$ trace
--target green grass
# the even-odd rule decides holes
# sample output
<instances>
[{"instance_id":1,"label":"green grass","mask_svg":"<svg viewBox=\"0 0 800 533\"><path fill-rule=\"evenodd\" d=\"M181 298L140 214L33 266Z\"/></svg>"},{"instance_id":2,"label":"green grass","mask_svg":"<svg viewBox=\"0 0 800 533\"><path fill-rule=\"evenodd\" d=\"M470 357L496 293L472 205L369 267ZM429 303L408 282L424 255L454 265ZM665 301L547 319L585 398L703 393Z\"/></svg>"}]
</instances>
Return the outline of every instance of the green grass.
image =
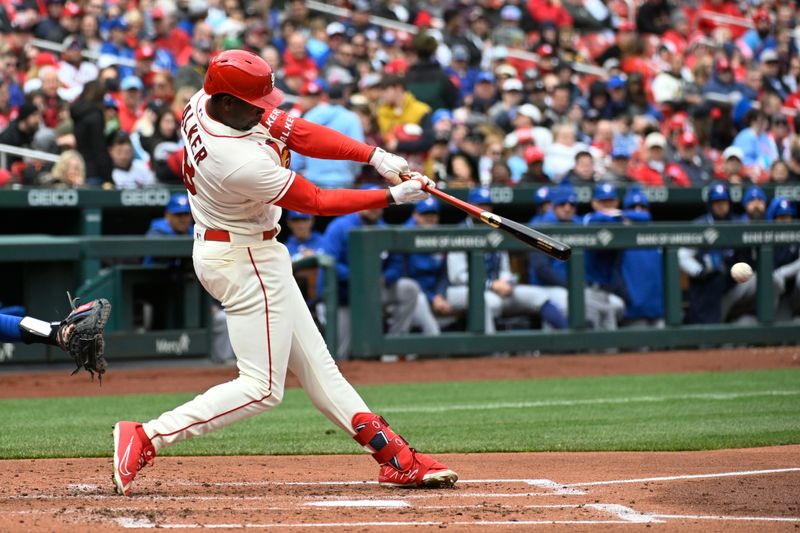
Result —
<instances>
[{"instance_id":1,"label":"green grass","mask_svg":"<svg viewBox=\"0 0 800 533\"><path fill-rule=\"evenodd\" d=\"M381 414L416 447L433 453L454 452L637 450L700 450L800 443L800 369L739 372L602 377L517 381L491 381L365 386L358 389L373 410ZM44 399L0 400L0 458L110 456L112 425L118 420L148 420L192 398L195 394L170 394ZM300 389L289 389L280 407L197 439L182 442L162 451L162 455L220 455L358 453L359 447L315 410Z\"/></svg>"}]
</instances>

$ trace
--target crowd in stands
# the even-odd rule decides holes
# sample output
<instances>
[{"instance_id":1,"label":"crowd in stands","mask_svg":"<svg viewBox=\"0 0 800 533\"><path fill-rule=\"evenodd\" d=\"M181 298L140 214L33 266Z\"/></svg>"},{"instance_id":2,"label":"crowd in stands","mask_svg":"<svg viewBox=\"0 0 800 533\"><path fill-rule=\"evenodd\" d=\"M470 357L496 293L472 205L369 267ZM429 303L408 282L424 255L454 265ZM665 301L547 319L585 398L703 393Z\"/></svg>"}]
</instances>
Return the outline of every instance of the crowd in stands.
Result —
<instances>
[{"instance_id":1,"label":"crowd in stands","mask_svg":"<svg viewBox=\"0 0 800 533\"><path fill-rule=\"evenodd\" d=\"M800 104L797 16L793 1L704 0L700 1L633 0L634 12L624 0L421 2L337 0L334 4L352 11L341 18L309 10L303 1L185 0L174 2L79 0L4 0L0 2L0 143L61 154L65 160L56 173L49 163L10 155L0 177L2 185L126 188L181 184L179 123L186 99L201 87L208 60L221 50L241 47L261 55L275 68L277 86L290 95L284 107L290 112L406 156L414 167L449 187L506 186L548 183L636 183L646 186L706 186L716 179L741 185L800 181L800 123L795 116ZM377 181L360 165L325 163L296 157L291 166L324 188ZM384 17L401 25L376 25L369 15Z\"/></svg>"},{"instance_id":2,"label":"crowd in stands","mask_svg":"<svg viewBox=\"0 0 800 533\"><path fill-rule=\"evenodd\" d=\"M185 103L202 85L209 59L225 49L246 49L263 57L275 70L275 85L288 95L283 110L398 154L444 188L539 187L536 223L637 223L650 221L645 195L635 187L704 187L710 191L706 224L733 218L727 185L800 184L800 25L795 2L784 0L566 0L466 1L334 0L330 5L350 10L343 18L311 10L303 1L239 0L0 0L0 143L59 154L57 164L10 154L0 172L0 186L135 188L182 184L180 123ZM653 296L636 303L625 287L639 278L651 286L633 291L636 295L660 293L652 275L629 265L660 261L660 257L635 257L633 252L587 254L587 320L597 327L611 327L624 320L659 322L664 309L652 309ZM398 311L391 330L434 328L415 302L427 302L436 315L459 309L457 261L419 258L393 265L383 299ZM487 332L504 309L528 305L548 327L563 328L566 308L564 265L544 263L542 255L530 258L526 284L511 282L504 257L488 257ZM698 311L687 316L689 322L721 322L746 296L743 289L709 311L699 299L733 290L725 270L735 252L686 249L681 253L681 268L691 280L689 296ZM290 167L323 188L382 184L371 167L345 162L320 161L292 154ZM745 210L747 220L797 218L794 199L756 197L765 209ZM408 288L409 269L440 267L450 268L447 285ZM379 223L380 213L331 222L321 247L347 246L334 237L353 225ZM573 186L593 187L592 213L578 219ZM435 208L420 205L409 224L427 225ZM795 288L794 270L782 270L781 295ZM796 263L797 247L781 256L784 265ZM299 213L288 226L308 226ZM623 201L615 187L630 189ZM377 24L372 15L391 21ZM326 249L335 258L342 250Z\"/></svg>"}]
</instances>

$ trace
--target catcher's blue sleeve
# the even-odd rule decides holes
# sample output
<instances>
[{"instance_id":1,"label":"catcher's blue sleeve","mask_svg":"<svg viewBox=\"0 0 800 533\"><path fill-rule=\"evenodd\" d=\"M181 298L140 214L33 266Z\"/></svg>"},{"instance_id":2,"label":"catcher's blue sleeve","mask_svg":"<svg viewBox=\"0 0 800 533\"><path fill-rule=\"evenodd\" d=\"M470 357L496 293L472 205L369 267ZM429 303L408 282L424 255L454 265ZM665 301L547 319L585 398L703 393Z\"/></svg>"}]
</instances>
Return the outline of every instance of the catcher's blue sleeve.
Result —
<instances>
[{"instance_id":1,"label":"catcher's blue sleeve","mask_svg":"<svg viewBox=\"0 0 800 533\"><path fill-rule=\"evenodd\" d=\"M0 342L20 342L22 339L19 325L23 318L18 316L2 314L0 314Z\"/></svg>"}]
</instances>

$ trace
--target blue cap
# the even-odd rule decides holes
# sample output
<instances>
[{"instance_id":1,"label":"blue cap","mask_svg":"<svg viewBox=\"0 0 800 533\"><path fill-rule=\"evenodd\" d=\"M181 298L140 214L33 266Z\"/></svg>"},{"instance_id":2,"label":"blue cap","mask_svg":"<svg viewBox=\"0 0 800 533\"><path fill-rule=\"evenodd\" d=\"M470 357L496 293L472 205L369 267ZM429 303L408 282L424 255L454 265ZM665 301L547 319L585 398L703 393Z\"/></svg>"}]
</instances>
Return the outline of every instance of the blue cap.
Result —
<instances>
[{"instance_id":1,"label":"blue cap","mask_svg":"<svg viewBox=\"0 0 800 533\"><path fill-rule=\"evenodd\" d=\"M632 152L627 144L621 143L614 143L611 154L612 159L622 158L631 159Z\"/></svg>"},{"instance_id":2,"label":"blue cap","mask_svg":"<svg viewBox=\"0 0 800 533\"><path fill-rule=\"evenodd\" d=\"M720 201L721 200L726 200L730 201L730 195L728 187L723 183L716 183L712 185L708 191L708 202Z\"/></svg>"},{"instance_id":3,"label":"blue cap","mask_svg":"<svg viewBox=\"0 0 800 533\"><path fill-rule=\"evenodd\" d=\"M108 30L120 29L121 30L127 30L128 26L127 22L121 17L116 18L112 19L108 22Z\"/></svg>"},{"instance_id":4,"label":"blue cap","mask_svg":"<svg viewBox=\"0 0 800 533\"><path fill-rule=\"evenodd\" d=\"M618 199L617 190L616 186L611 183L602 183L595 186L593 193L593 199L598 200Z\"/></svg>"},{"instance_id":5,"label":"blue cap","mask_svg":"<svg viewBox=\"0 0 800 533\"><path fill-rule=\"evenodd\" d=\"M626 81L623 77L618 75L614 75L608 80L607 85L608 89L613 89L622 88L626 86Z\"/></svg>"},{"instance_id":6,"label":"blue cap","mask_svg":"<svg viewBox=\"0 0 800 533\"><path fill-rule=\"evenodd\" d=\"M143 90L144 86L142 80L138 77L134 75L129 75L124 78L121 82L120 86L122 90L128 90L132 89Z\"/></svg>"},{"instance_id":7,"label":"blue cap","mask_svg":"<svg viewBox=\"0 0 800 533\"><path fill-rule=\"evenodd\" d=\"M119 105L117 101L110 95L106 94L103 99L103 103L105 107L112 107L118 110L119 106Z\"/></svg>"},{"instance_id":8,"label":"blue cap","mask_svg":"<svg viewBox=\"0 0 800 533\"><path fill-rule=\"evenodd\" d=\"M493 73L489 72L480 72L476 78L476 83L484 82L488 82L494 84L496 79Z\"/></svg>"},{"instance_id":9,"label":"blue cap","mask_svg":"<svg viewBox=\"0 0 800 533\"><path fill-rule=\"evenodd\" d=\"M300 211L287 210L287 220L302 220L311 219L312 215L306 213L298 212Z\"/></svg>"},{"instance_id":10,"label":"blue cap","mask_svg":"<svg viewBox=\"0 0 800 533\"><path fill-rule=\"evenodd\" d=\"M166 211L171 214L180 214L191 213L191 210L189 202L188 195L184 193L174 193L170 198L166 208Z\"/></svg>"},{"instance_id":11,"label":"blue cap","mask_svg":"<svg viewBox=\"0 0 800 533\"><path fill-rule=\"evenodd\" d=\"M742 200L742 204L745 205L749 204L752 200L759 199L766 203L767 197L764 191L759 187L754 185L748 188L743 196Z\"/></svg>"},{"instance_id":12,"label":"blue cap","mask_svg":"<svg viewBox=\"0 0 800 533\"><path fill-rule=\"evenodd\" d=\"M537 189L534 194L533 197L534 202L537 206L547 202L551 202L553 194L550 188L546 186L544 186Z\"/></svg>"},{"instance_id":13,"label":"blue cap","mask_svg":"<svg viewBox=\"0 0 800 533\"><path fill-rule=\"evenodd\" d=\"M517 6L513 5L505 5L500 11L500 16L502 20L514 20L512 21L520 20L522 15L521 10Z\"/></svg>"},{"instance_id":14,"label":"blue cap","mask_svg":"<svg viewBox=\"0 0 800 533\"><path fill-rule=\"evenodd\" d=\"M438 109L433 113L431 121L434 125L442 120L451 120L452 122L453 117L452 113L447 109Z\"/></svg>"},{"instance_id":15,"label":"blue cap","mask_svg":"<svg viewBox=\"0 0 800 533\"><path fill-rule=\"evenodd\" d=\"M567 204L577 205L577 196L574 190L570 185L566 184L558 187L553 190L551 195L553 203L555 206Z\"/></svg>"},{"instance_id":16,"label":"blue cap","mask_svg":"<svg viewBox=\"0 0 800 533\"><path fill-rule=\"evenodd\" d=\"M439 203L434 197L430 197L427 199L416 203L415 208L415 212L420 214L431 213L439 213L440 209Z\"/></svg>"},{"instance_id":17,"label":"blue cap","mask_svg":"<svg viewBox=\"0 0 800 533\"><path fill-rule=\"evenodd\" d=\"M483 188L475 188L470 190L468 197L468 202L472 204L492 204L491 194L489 189Z\"/></svg>"},{"instance_id":18,"label":"blue cap","mask_svg":"<svg viewBox=\"0 0 800 533\"><path fill-rule=\"evenodd\" d=\"M649 201L647 197L642 190L637 187L631 187L627 192L623 204L623 209L628 209L634 206L638 205L647 207L649 205Z\"/></svg>"},{"instance_id":19,"label":"blue cap","mask_svg":"<svg viewBox=\"0 0 800 533\"><path fill-rule=\"evenodd\" d=\"M796 208L792 202L786 197L775 197L770 204L766 216L766 220L773 220L779 216L787 216L796 217L797 213Z\"/></svg>"}]
</instances>

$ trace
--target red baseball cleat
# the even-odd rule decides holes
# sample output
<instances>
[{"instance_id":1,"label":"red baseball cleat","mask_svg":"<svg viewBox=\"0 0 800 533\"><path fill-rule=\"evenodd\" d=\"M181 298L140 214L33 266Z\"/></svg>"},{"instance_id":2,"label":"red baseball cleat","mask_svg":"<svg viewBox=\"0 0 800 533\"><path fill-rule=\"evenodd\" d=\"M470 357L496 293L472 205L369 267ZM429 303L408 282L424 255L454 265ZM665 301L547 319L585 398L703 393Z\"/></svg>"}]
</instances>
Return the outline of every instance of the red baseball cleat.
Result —
<instances>
[{"instance_id":1,"label":"red baseball cleat","mask_svg":"<svg viewBox=\"0 0 800 533\"><path fill-rule=\"evenodd\" d=\"M452 488L458 479L457 473L451 470L441 463L427 455L410 448L412 461L410 467L401 471L390 463L386 463L381 466L378 477L378 483L383 486L411 488L417 487L430 488Z\"/></svg>"},{"instance_id":2,"label":"red baseball cleat","mask_svg":"<svg viewBox=\"0 0 800 533\"><path fill-rule=\"evenodd\" d=\"M140 423L123 421L115 424L113 433L114 443L114 473L112 478L115 485L116 492L121 495L130 496L132 483L139 470L153 461L156 455L155 450L150 440L146 435Z\"/></svg>"}]
</instances>

